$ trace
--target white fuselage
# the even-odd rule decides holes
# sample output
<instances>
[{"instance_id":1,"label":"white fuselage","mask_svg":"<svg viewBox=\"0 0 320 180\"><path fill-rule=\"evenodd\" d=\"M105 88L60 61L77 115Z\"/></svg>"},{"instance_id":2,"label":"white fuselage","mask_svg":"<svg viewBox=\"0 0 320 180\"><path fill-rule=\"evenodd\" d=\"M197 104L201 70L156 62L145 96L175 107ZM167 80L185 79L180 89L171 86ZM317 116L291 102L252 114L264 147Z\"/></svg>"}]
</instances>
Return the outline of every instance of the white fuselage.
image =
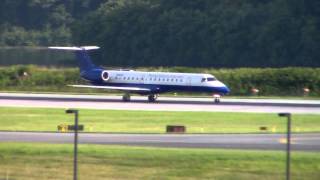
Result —
<instances>
[{"instance_id":1,"label":"white fuselage","mask_svg":"<svg viewBox=\"0 0 320 180\"><path fill-rule=\"evenodd\" d=\"M104 81L108 83L121 84L148 84L152 85L185 86L208 86L221 87L225 87L225 85L219 81L215 79L213 75L207 74L184 73L157 72L152 72L130 71L124 71L106 70L108 73L108 79ZM204 80L208 78L212 78L212 81Z\"/></svg>"}]
</instances>

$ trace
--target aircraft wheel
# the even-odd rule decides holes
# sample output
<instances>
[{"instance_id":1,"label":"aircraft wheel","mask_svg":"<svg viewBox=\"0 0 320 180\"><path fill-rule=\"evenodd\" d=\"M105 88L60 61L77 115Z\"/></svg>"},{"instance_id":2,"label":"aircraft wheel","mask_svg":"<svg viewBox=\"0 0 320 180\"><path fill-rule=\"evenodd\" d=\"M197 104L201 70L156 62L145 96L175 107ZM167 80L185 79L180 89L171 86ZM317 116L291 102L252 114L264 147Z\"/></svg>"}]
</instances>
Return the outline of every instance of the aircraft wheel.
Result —
<instances>
[{"instance_id":1,"label":"aircraft wheel","mask_svg":"<svg viewBox=\"0 0 320 180\"><path fill-rule=\"evenodd\" d=\"M157 95L151 94L153 95L149 95L148 97L148 101L151 102L155 102L157 98Z\"/></svg>"},{"instance_id":2,"label":"aircraft wheel","mask_svg":"<svg viewBox=\"0 0 320 180\"><path fill-rule=\"evenodd\" d=\"M218 104L219 102L220 104L220 98L216 98L215 97L214 102Z\"/></svg>"},{"instance_id":3,"label":"aircraft wheel","mask_svg":"<svg viewBox=\"0 0 320 180\"><path fill-rule=\"evenodd\" d=\"M122 98L122 101L127 102L131 101L130 100L130 94L124 94Z\"/></svg>"},{"instance_id":4,"label":"aircraft wheel","mask_svg":"<svg viewBox=\"0 0 320 180\"><path fill-rule=\"evenodd\" d=\"M213 95L214 99L214 103L218 104L219 102L220 104L220 100L221 96L217 94Z\"/></svg>"}]
</instances>

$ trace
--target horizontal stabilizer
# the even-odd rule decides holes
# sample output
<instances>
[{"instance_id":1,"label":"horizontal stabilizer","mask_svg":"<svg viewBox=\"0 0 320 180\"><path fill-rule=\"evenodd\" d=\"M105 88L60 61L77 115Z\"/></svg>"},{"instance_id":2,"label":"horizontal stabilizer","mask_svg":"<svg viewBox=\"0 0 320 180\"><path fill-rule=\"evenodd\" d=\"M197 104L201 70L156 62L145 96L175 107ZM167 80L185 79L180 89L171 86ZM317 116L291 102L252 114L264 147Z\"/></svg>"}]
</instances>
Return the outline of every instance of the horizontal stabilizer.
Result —
<instances>
[{"instance_id":1,"label":"horizontal stabilizer","mask_svg":"<svg viewBox=\"0 0 320 180\"><path fill-rule=\"evenodd\" d=\"M77 47L73 46L75 47L70 47L56 46L47 47L50 49L63 50L76 51L87 50L91 50L98 49L101 47L95 46L85 46Z\"/></svg>"},{"instance_id":2,"label":"horizontal stabilizer","mask_svg":"<svg viewBox=\"0 0 320 180\"><path fill-rule=\"evenodd\" d=\"M88 85L69 85L67 86L76 87L90 88L103 89L116 90L127 91L148 92L152 90L147 88L131 87L127 87L111 86L104 86Z\"/></svg>"}]
</instances>

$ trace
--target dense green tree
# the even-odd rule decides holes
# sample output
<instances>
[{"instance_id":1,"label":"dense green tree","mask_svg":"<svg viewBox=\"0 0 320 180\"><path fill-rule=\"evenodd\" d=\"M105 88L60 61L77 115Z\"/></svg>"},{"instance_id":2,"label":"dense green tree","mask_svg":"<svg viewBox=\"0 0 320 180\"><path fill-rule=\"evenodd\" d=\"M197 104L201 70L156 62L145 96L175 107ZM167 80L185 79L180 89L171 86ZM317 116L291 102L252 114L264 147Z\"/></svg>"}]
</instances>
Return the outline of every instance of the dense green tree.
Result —
<instances>
[{"instance_id":1,"label":"dense green tree","mask_svg":"<svg viewBox=\"0 0 320 180\"><path fill-rule=\"evenodd\" d=\"M18 45L29 46L66 45L70 44L81 45L100 45L102 50L100 55L95 55L96 59L100 64L116 66L159 66L238 67L249 66L253 67L320 66L320 10L320 2L316 0L167 0L83 0L79 1L73 0L3 0L0 6L0 46L14 46Z\"/></svg>"},{"instance_id":2,"label":"dense green tree","mask_svg":"<svg viewBox=\"0 0 320 180\"><path fill-rule=\"evenodd\" d=\"M314 7L319 7L319 3L315 1L296 0L292 1L282 0L262 0L198 0L186 1L174 0L127 0L125 1L110 1L106 3L76 26L81 28L75 28L75 42L82 44L98 44L103 47L101 59L103 64L109 65L130 66L205 66L228 67L251 66L255 67L304 66L320 66L318 59L320 50L319 37L319 10Z\"/></svg>"},{"instance_id":3,"label":"dense green tree","mask_svg":"<svg viewBox=\"0 0 320 180\"><path fill-rule=\"evenodd\" d=\"M35 46L40 45L45 46L55 44L71 44L72 40L71 27L76 17L80 22L82 16L85 16L89 12L94 10L99 7L103 3L108 1L106 0L84 0L80 1L72 0L3 0L0 5L0 45L5 46L13 46L20 45L24 46L31 45Z\"/></svg>"}]
</instances>

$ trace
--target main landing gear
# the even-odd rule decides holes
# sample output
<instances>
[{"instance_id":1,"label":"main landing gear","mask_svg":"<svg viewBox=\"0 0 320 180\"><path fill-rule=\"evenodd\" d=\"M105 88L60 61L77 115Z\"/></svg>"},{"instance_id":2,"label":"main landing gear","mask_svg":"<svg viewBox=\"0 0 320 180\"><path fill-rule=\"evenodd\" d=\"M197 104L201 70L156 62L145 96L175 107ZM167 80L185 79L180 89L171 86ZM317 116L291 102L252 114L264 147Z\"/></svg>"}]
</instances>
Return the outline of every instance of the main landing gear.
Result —
<instances>
[{"instance_id":1,"label":"main landing gear","mask_svg":"<svg viewBox=\"0 0 320 180\"><path fill-rule=\"evenodd\" d=\"M148 101L151 102L155 102L158 96L159 95L153 94L149 95L148 96Z\"/></svg>"},{"instance_id":2,"label":"main landing gear","mask_svg":"<svg viewBox=\"0 0 320 180\"><path fill-rule=\"evenodd\" d=\"M148 95L148 101L151 102L155 102L158 97L158 95L156 94L152 94ZM122 96L122 101L125 102L129 102L131 99L131 97L129 93L127 93Z\"/></svg>"},{"instance_id":3,"label":"main landing gear","mask_svg":"<svg viewBox=\"0 0 320 180\"><path fill-rule=\"evenodd\" d=\"M122 96L122 101L127 102L129 102L131 98L129 93L127 93Z\"/></svg>"},{"instance_id":4,"label":"main landing gear","mask_svg":"<svg viewBox=\"0 0 320 180\"><path fill-rule=\"evenodd\" d=\"M214 103L218 104L219 102L220 104L221 95L217 94L215 94L213 95L214 101Z\"/></svg>"}]
</instances>

